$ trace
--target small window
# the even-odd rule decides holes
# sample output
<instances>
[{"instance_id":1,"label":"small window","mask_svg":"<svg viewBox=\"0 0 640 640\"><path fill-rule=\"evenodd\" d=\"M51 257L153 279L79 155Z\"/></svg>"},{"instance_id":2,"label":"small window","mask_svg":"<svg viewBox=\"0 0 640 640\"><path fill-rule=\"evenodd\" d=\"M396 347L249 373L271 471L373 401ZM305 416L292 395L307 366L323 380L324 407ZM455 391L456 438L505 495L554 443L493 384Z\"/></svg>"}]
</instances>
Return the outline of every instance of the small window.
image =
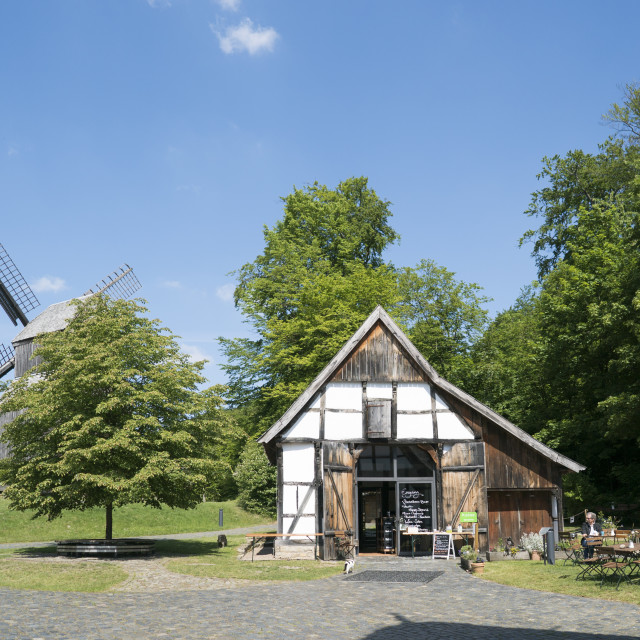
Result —
<instances>
[{"instance_id":1,"label":"small window","mask_svg":"<svg viewBox=\"0 0 640 640\"><path fill-rule=\"evenodd\" d=\"M369 399L367 402L367 434L369 438L391 438L391 399Z\"/></svg>"}]
</instances>

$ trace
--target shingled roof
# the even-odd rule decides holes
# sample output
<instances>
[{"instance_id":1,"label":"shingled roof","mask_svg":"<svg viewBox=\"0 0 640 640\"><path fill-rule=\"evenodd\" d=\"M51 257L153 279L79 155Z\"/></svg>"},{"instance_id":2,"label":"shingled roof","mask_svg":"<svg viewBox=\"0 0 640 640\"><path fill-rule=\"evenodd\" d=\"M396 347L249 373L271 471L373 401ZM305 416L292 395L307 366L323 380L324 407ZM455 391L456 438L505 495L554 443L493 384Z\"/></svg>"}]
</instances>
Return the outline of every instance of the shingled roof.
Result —
<instances>
[{"instance_id":1,"label":"shingled roof","mask_svg":"<svg viewBox=\"0 0 640 640\"><path fill-rule=\"evenodd\" d=\"M76 309L76 305L72 304L72 300L65 301L53 304L40 313L38 316L28 323L12 341L13 345L14 344L35 338L38 335L63 330L71 318L75 315ZM91 296L84 296L76 298L82 301Z\"/></svg>"}]
</instances>

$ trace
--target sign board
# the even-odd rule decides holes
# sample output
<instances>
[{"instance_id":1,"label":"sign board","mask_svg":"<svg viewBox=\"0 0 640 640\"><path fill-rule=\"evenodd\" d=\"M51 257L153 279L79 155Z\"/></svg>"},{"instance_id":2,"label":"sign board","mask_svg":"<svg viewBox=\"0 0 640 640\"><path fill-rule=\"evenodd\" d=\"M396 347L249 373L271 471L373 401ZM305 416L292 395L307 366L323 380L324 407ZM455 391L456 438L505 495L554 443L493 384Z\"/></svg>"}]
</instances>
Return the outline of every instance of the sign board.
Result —
<instances>
[{"instance_id":1,"label":"sign board","mask_svg":"<svg viewBox=\"0 0 640 640\"><path fill-rule=\"evenodd\" d=\"M450 556L455 557L452 534L450 533L434 533L432 559L439 558L449 559Z\"/></svg>"},{"instance_id":2,"label":"sign board","mask_svg":"<svg viewBox=\"0 0 640 640\"><path fill-rule=\"evenodd\" d=\"M404 523L409 527L417 527L420 532L430 531L432 529L431 514L431 489L429 484L410 484L401 484L400 493L400 516Z\"/></svg>"},{"instance_id":3,"label":"sign board","mask_svg":"<svg viewBox=\"0 0 640 640\"><path fill-rule=\"evenodd\" d=\"M477 523L477 512L461 512L460 514L459 521L462 523Z\"/></svg>"}]
</instances>

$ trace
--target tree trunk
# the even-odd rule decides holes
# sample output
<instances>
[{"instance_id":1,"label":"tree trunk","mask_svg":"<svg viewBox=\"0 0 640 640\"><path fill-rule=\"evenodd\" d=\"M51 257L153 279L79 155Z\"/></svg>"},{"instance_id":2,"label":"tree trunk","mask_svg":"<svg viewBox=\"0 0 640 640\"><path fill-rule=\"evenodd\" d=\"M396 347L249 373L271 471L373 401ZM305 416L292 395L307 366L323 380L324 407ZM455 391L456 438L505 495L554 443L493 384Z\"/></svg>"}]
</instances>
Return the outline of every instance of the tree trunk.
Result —
<instances>
[{"instance_id":1,"label":"tree trunk","mask_svg":"<svg viewBox=\"0 0 640 640\"><path fill-rule=\"evenodd\" d=\"M112 503L108 503L106 507L106 521L105 540L112 540L112 520L113 510Z\"/></svg>"}]
</instances>

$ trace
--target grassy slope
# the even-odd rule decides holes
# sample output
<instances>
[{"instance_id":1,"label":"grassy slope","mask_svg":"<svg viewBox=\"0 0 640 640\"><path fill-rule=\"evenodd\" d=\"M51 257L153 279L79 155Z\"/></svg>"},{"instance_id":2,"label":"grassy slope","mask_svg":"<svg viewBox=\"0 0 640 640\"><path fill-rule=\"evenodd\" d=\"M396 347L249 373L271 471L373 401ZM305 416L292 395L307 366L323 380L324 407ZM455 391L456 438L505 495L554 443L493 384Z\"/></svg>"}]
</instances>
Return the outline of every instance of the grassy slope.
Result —
<instances>
[{"instance_id":1,"label":"grassy slope","mask_svg":"<svg viewBox=\"0 0 640 640\"><path fill-rule=\"evenodd\" d=\"M114 510L113 525L113 537L128 537L144 535L156 535L219 530L219 509L223 507L224 513L223 529L229 529L267 523L266 518L245 512L233 502L219 503L203 503L191 510L183 510L166 508L156 509L139 505L128 505ZM104 538L104 523L105 517L103 509L93 509L82 512L67 512L57 519L49 522L43 517L32 519L32 513L9 510L7 501L0 497L0 543L48 541L69 538Z\"/></svg>"}]
</instances>

